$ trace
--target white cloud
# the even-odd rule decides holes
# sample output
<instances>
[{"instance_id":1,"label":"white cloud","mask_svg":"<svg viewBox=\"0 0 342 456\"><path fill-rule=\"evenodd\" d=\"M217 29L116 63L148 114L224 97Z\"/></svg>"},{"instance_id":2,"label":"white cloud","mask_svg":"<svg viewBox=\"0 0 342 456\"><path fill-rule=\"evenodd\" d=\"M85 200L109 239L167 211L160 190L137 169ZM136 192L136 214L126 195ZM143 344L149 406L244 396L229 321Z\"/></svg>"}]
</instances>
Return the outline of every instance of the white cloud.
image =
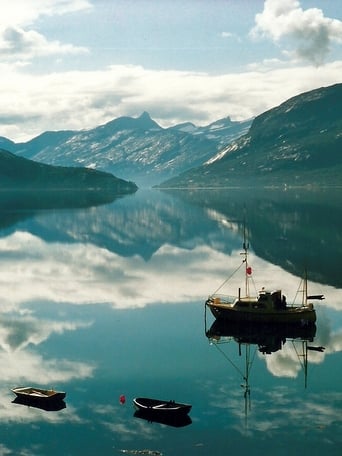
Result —
<instances>
[{"instance_id":1,"label":"white cloud","mask_svg":"<svg viewBox=\"0 0 342 456\"><path fill-rule=\"evenodd\" d=\"M260 36L269 37L276 42L280 43L284 39L289 39L291 44L294 48L294 53L290 51L285 51L286 55L294 56L299 59L308 61L316 65L322 64L329 53L332 42L342 43L342 21L325 17L321 9L313 8L303 10L300 6L299 0L265 0L264 9L262 13L256 15L255 20L256 24L251 33L254 37Z\"/></svg>"},{"instance_id":2,"label":"white cloud","mask_svg":"<svg viewBox=\"0 0 342 456\"><path fill-rule=\"evenodd\" d=\"M61 15L89 9L92 5L86 0L37 0L33 1L17 0L13 0L7 4L5 8L1 8L0 41L0 55L2 62L12 62L18 60L22 60L26 61L37 57L61 54L71 54L88 52L86 48L72 45L73 44L64 44L57 40L50 41L40 33L29 27L38 19L43 16Z\"/></svg>"},{"instance_id":3,"label":"white cloud","mask_svg":"<svg viewBox=\"0 0 342 456\"><path fill-rule=\"evenodd\" d=\"M221 35L223 38L232 38L234 35L230 32L222 32Z\"/></svg>"},{"instance_id":4,"label":"white cloud","mask_svg":"<svg viewBox=\"0 0 342 456\"><path fill-rule=\"evenodd\" d=\"M1 8L1 26L5 28L8 26L26 26L31 24L42 16L62 15L91 9L92 5L90 1L86 0L13 0L6 2L6 6Z\"/></svg>"},{"instance_id":5,"label":"white cloud","mask_svg":"<svg viewBox=\"0 0 342 456\"><path fill-rule=\"evenodd\" d=\"M33 30L27 31L17 27L9 27L5 29L0 37L0 55L8 60L14 61L19 59L28 60L40 56L46 56L60 54L74 54L89 52L85 47L77 47L70 44L63 44L58 41L49 41L41 34Z\"/></svg>"},{"instance_id":6,"label":"white cloud","mask_svg":"<svg viewBox=\"0 0 342 456\"><path fill-rule=\"evenodd\" d=\"M103 60L96 70L67 71L63 68L71 62L70 56L80 54L85 68L94 68L95 56L90 61L83 56L88 52L86 47L64 42L64 37L50 38L38 29L48 16L54 22L57 16L77 12L95 11L97 6L88 0L13 0L1 8L0 43L0 135L16 141L26 141L47 130L78 129L92 128L122 115L137 116L146 111L164 127L187 121L203 126L228 115L234 120L244 120L255 116L302 92L341 81L342 60L319 67L291 65L286 68L279 58L253 64L245 71L223 74L199 72L148 69L138 65L113 65L103 68ZM311 62L317 63L333 39L338 40L340 36L341 21L325 18L320 10L312 9L303 11L296 0L267 0L263 13L257 15L254 34L264 34L278 41L289 36L298 43L297 56L304 53ZM220 37L239 42L239 36L223 30ZM78 32L75 27L69 37Z\"/></svg>"},{"instance_id":7,"label":"white cloud","mask_svg":"<svg viewBox=\"0 0 342 456\"><path fill-rule=\"evenodd\" d=\"M185 121L191 121L201 126L229 115L234 120L245 120L261 113L302 92L340 82L342 71L342 61L316 68L309 66L296 67L291 68L256 66L250 71L231 74L213 75L197 72L148 70L140 66L126 65L114 65L103 70L93 71L73 71L44 74L28 74L24 67L19 70L16 64L0 64L0 136L4 136L16 141L27 140L47 130L75 129L91 128L123 115L139 115L145 110L164 127Z\"/></svg>"}]
</instances>

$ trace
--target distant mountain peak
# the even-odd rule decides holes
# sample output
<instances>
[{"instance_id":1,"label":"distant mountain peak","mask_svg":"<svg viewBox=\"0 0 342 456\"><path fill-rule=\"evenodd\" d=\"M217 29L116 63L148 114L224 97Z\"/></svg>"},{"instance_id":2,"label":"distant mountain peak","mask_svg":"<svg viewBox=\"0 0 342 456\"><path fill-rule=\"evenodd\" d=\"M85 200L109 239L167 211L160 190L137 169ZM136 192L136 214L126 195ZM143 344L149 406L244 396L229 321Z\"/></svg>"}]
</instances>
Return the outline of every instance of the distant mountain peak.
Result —
<instances>
[{"instance_id":1,"label":"distant mountain peak","mask_svg":"<svg viewBox=\"0 0 342 456\"><path fill-rule=\"evenodd\" d=\"M136 120L139 127L142 127L147 130L152 129L156 129L154 128L160 129L161 127L151 118L150 114L146 111L144 111Z\"/></svg>"},{"instance_id":2,"label":"distant mountain peak","mask_svg":"<svg viewBox=\"0 0 342 456\"><path fill-rule=\"evenodd\" d=\"M152 120L150 114L146 111L145 111L137 118L140 120Z\"/></svg>"},{"instance_id":3,"label":"distant mountain peak","mask_svg":"<svg viewBox=\"0 0 342 456\"><path fill-rule=\"evenodd\" d=\"M144 131L155 129L162 129L155 121L153 121L148 112L144 111L139 117L135 118L127 116L123 116L110 121L98 128L104 129L117 130L115 131L126 130L146 130Z\"/></svg>"}]
</instances>

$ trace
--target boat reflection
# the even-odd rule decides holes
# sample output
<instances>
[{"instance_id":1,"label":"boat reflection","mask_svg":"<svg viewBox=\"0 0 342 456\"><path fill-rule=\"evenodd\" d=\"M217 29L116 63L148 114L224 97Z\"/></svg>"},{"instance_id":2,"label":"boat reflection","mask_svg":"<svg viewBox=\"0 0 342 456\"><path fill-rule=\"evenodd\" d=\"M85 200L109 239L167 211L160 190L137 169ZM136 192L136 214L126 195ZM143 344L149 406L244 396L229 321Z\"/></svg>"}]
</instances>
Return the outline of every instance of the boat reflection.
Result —
<instances>
[{"instance_id":1,"label":"boat reflection","mask_svg":"<svg viewBox=\"0 0 342 456\"><path fill-rule=\"evenodd\" d=\"M50 402L36 399L20 397L16 397L12 402L14 404L18 404L30 407L37 408L47 411L59 411L67 407L65 401L61 400L55 400Z\"/></svg>"},{"instance_id":2,"label":"boat reflection","mask_svg":"<svg viewBox=\"0 0 342 456\"><path fill-rule=\"evenodd\" d=\"M309 342L313 342L316 332L316 327L315 323L304 324L300 323L296 324L283 324L279 323L273 324L261 324L242 322L234 322L216 319L206 333L208 339L216 343L220 343L227 342L233 339L239 344L241 350L241 344L248 344L257 345L260 352L264 354L270 354L281 349L288 339Z\"/></svg>"},{"instance_id":3,"label":"boat reflection","mask_svg":"<svg viewBox=\"0 0 342 456\"><path fill-rule=\"evenodd\" d=\"M279 323L275 324L238 322L216 319L208 330L205 328L206 336L211 344L216 347L236 371L241 375L243 383L241 385L244 391L245 409L245 418L251 408L250 397L250 375L257 350L264 355L269 356L282 349L285 343L288 342L292 344L304 373L305 383L304 383L306 389L307 385L308 350L324 351L324 347L316 347L307 343L313 343L316 332L316 327L315 323L309 323L287 324ZM226 344L232 341L238 343L238 355L244 360L244 367L240 368L234 356L230 357L219 345Z\"/></svg>"},{"instance_id":4,"label":"boat reflection","mask_svg":"<svg viewBox=\"0 0 342 456\"><path fill-rule=\"evenodd\" d=\"M184 414L178 415L172 415L158 414L146 411L138 410L134 414L134 418L139 418L147 421L151 423L154 422L165 425L175 427L184 427L190 425L192 421L189 415Z\"/></svg>"}]
</instances>

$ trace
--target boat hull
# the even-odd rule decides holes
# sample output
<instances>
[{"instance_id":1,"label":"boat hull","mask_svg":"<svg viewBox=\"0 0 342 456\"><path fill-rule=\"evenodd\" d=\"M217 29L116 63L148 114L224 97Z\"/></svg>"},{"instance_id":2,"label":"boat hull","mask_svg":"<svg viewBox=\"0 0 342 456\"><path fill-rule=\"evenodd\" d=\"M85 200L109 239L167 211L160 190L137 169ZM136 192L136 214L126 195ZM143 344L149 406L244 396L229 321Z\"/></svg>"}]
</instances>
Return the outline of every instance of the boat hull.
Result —
<instances>
[{"instance_id":1,"label":"boat hull","mask_svg":"<svg viewBox=\"0 0 342 456\"><path fill-rule=\"evenodd\" d=\"M52 390L47 390L39 388L31 387L16 387L11 390L17 397L26 400L41 402L47 402L62 401L66 397L66 393Z\"/></svg>"},{"instance_id":2,"label":"boat hull","mask_svg":"<svg viewBox=\"0 0 342 456\"><path fill-rule=\"evenodd\" d=\"M189 413L192 407L190 404L178 403L174 401L165 401L157 399L143 398L134 398L133 403L136 410L146 413L153 414L161 416L162 415L168 416L173 415L185 415Z\"/></svg>"},{"instance_id":3,"label":"boat hull","mask_svg":"<svg viewBox=\"0 0 342 456\"><path fill-rule=\"evenodd\" d=\"M218 304L207 302L207 305L216 319L228 320L234 322L282 323L290 324L291 323L314 323L316 320L316 313L314 309L310 307L287 307L286 309L272 310L274 311L259 309L255 310L245 309L247 310L237 309L230 305Z\"/></svg>"}]
</instances>

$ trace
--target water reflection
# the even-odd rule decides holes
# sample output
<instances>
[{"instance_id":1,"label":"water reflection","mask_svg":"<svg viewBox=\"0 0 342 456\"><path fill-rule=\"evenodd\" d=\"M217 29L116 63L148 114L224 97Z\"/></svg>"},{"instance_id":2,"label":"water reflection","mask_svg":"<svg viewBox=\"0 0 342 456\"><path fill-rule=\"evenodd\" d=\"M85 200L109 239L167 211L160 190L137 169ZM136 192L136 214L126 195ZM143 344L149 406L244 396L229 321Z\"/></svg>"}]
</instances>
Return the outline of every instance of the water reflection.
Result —
<instances>
[{"instance_id":1,"label":"water reflection","mask_svg":"<svg viewBox=\"0 0 342 456\"><path fill-rule=\"evenodd\" d=\"M15 454L26 451L35 454L33 445L40 445L41 454L74 454L97 450L97 442L101 441L100 452L108 454L115 448L158 448L164 454L199 454L197 444L203 444L205 454L225 455L228 448L241 454L252 454L257 445L259 453L266 453L272 445L288 449L304 441L309 429L301 426L309 415L316 430L311 441L324 453L326 440L337 444L340 428L337 419L339 414L342 336L341 297L338 254L331 256L329 269L324 261L318 261L322 246L332 239L337 249L327 248L329 254L340 248L336 243L340 234L334 216L330 221L325 217L307 234L307 223L312 223L313 206L301 213L302 202L291 211L290 201L277 201L277 197L251 200L255 207L251 212L251 261L256 276L263 279L256 287L281 287L290 303L299 284L296 271L303 270L302 253L310 246L316 275L310 275L309 292L326 295L325 301L316 305L317 326L294 333L267 330L260 336L253 328L245 334L238 328L223 328L211 323L206 326L214 346L226 351L235 364L245 361L238 348L250 347L253 364L249 372L252 397L248 439L242 445L240 420L243 416L240 382L244 383L244 368L238 373L221 353L215 353L203 335L203 302L236 268L236 259L239 255L242 235L240 220L243 197L223 194L222 200L208 192L202 200L152 191L117 200L112 204L78 210L36 211L7 218L0 226L0 293L2 300L0 311L0 362L3 367L0 385L1 422L12 430L3 437L3 447ZM192 425L173 428L134 418L131 400L137 393L149 396L185 397L193 404ZM62 388L69 393L67 407L56 413L12 404L11 386L30 383ZM303 395L303 366L302 347L306 338L308 347L308 387ZM128 403L121 405L117 402L121 393L126 395ZM20 432L28 423L32 425L30 435ZM326 347L324 351L309 350L319 346ZM315 208L319 211L322 203L319 199ZM50 445L54 439L61 445ZM226 338L229 343L216 343ZM289 421L293 424L289 436Z\"/></svg>"},{"instance_id":2,"label":"water reflection","mask_svg":"<svg viewBox=\"0 0 342 456\"><path fill-rule=\"evenodd\" d=\"M139 410L134 413L134 417L144 420L150 423L157 423L173 427L184 427L190 425L192 421L189 415L181 415L167 416L160 414L146 412Z\"/></svg>"},{"instance_id":3,"label":"water reflection","mask_svg":"<svg viewBox=\"0 0 342 456\"><path fill-rule=\"evenodd\" d=\"M300 189L296 188L279 189L232 189L181 191L170 191L170 193L185 201L207 209L209 216L231 227L235 225L241 234L243 229L243 217L247 217L250 241L254 251L259 257L278 265L289 272L299 276L306 267L311 278L316 281L342 288L342 279L334 259L342 257L342 239L341 235L342 215L342 188L334 188Z\"/></svg>"},{"instance_id":4,"label":"water reflection","mask_svg":"<svg viewBox=\"0 0 342 456\"><path fill-rule=\"evenodd\" d=\"M316 332L316 327L315 323L303 324L299 323L287 324L246 323L232 322L225 320L216 319L211 325L208 330L205 324L205 334L210 344L218 350L230 367L237 372L240 377L241 386L243 390L245 427L247 428L249 415L252 409L251 402L251 375L257 353L261 356L269 358L282 351L285 345L290 346L296 358L296 363L303 372L304 380L304 387L307 388L309 354L311 351L323 353L326 347L314 345L314 339ZM232 343L237 345L237 354L230 350L224 350L225 346ZM285 377L287 372L282 372ZM205 322L207 322L207 318L205 314Z\"/></svg>"},{"instance_id":5,"label":"water reflection","mask_svg":"<svg viewBox=\"0 0 342 456\"><path fill-rule=\"evenodd\" d=\"M148 262L138 256L125 257L90 243L77 243L47 242L27 232L18 232L0 239L0 253L1 257L0 292L3 298L2 311L14 310L23 303L37 300L41 301L66 302L72 301L75 305L100 302L109 302L116 308L132 308L160 302L182 302L196 299L201 300L216 289L236 268L235 260L240 250L238 246L229 256L210 247L201 245L188 249L165 244L154 253ZM273 288L282 288L290 303L294 301L293 290L297 289L298 279L280 268L259 258L252 253L251 260L255 271L262 271L262 284L257 285ZM324 293L327 298L323 306L339 309L340 302L338 290L309 282L311 293Z\"/></svg>"},{"instance_id":6,"label":"water reflection","mask_svg":"<svg viewBox=\"0 0 342 456\"><path fill-rule=\"evenodd\" d=\"M28 398L24 398L16 397L12 402L13 404L17 404L29 407L32 407L40 409L47 411L58 411L62 410L67 407L66 406L66 402L62 400L58 400L51 402L44 401L34 400Z\"/></svg>"},{"instance_id":7,"label":"water reflection","mask_svg":"<svg viewBox=\"0 0 342 456\"><path fill-rule=\"evenodd\" d=\"M316 333L316 327L315 323L307 324L296 323L292 324L272 324L244 323L215 320L211 326L206 332L208 339L213 342L218 343L227 342L227 340L234 339L240 347L243 344L250 344L257 345L258 351L264 355L274 353L281 349L287 340L294 340L298 339L302 341L312 342Z\"/></svg>"}]
</instances>

